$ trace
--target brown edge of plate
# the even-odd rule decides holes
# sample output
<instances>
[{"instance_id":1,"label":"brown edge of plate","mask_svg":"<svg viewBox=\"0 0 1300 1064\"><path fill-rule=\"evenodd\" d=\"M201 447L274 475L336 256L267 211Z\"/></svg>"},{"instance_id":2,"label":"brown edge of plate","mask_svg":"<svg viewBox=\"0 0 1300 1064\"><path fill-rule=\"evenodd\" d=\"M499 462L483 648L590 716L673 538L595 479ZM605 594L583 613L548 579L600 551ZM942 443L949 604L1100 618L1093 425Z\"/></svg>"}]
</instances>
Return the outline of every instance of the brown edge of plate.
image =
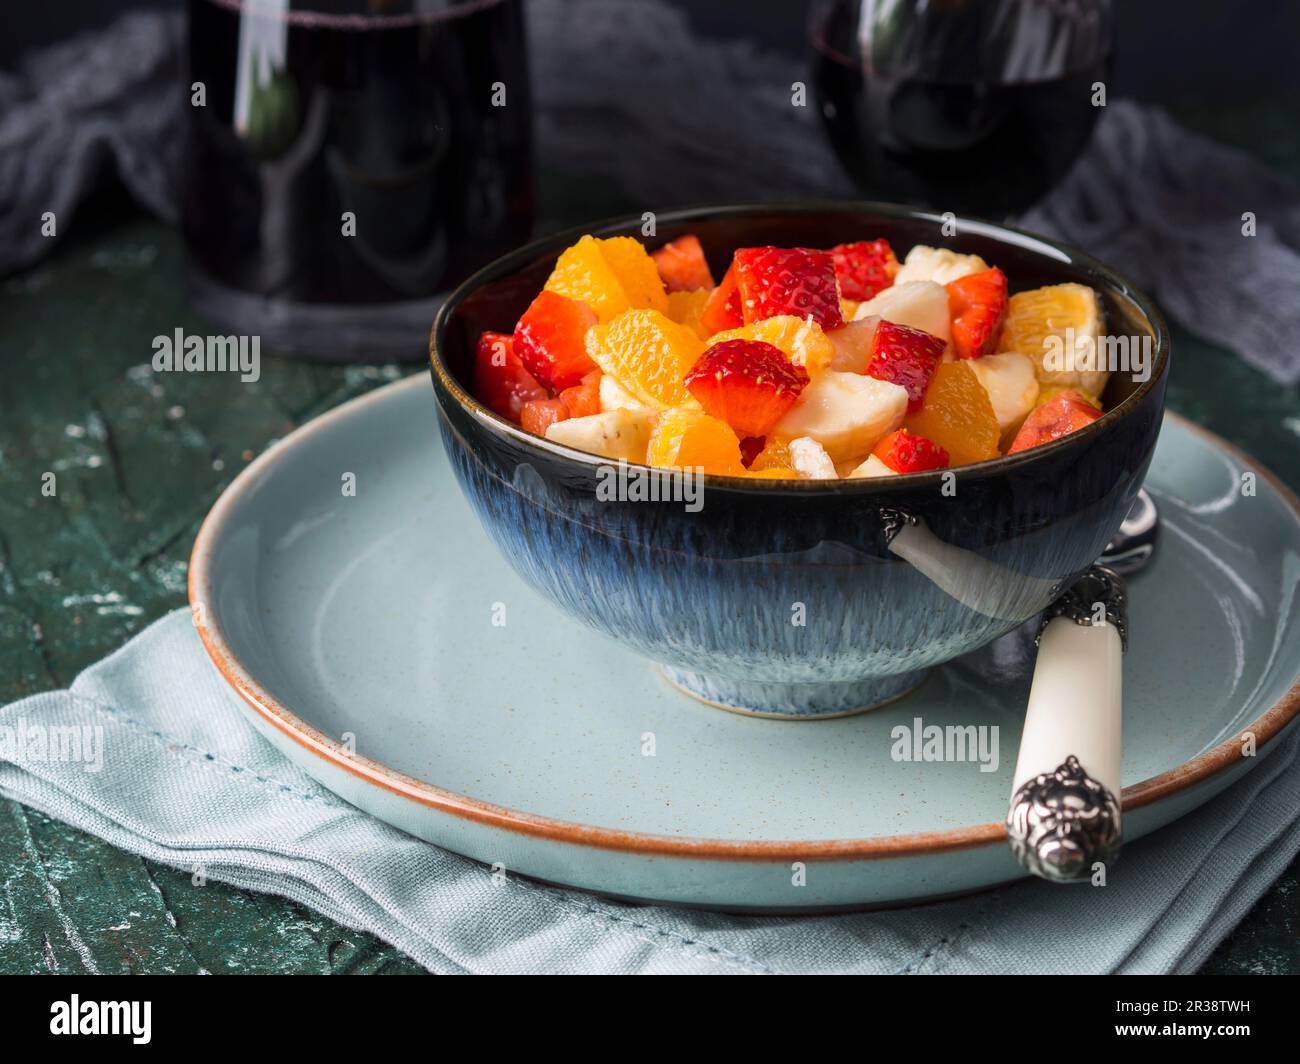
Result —
<instances>
[{"instance_id":1,"label":"brown edge of plate","mask_svg":"<svg viewBox=\"0 0 1300 1064\"><path fill-rule=\"evenodd\" d=\"M304 748L342 770L397 795L445 813L511 832L585 846L640 855L742 861L851 860L914 856L1004 843L1006 830L1000 821L943 831L842 840L748 842L722 839L689 839L594 827L518 811L438 788L366 757L347 753L340 743L305 722L256 682L242 667L206 606L212 601L208 564L223 521L243 493L267 471L284 445L324 429L337 419L427 377L421 372L350 400L303 425L258 456L226 488L203 521L190 554L188 596L195 625L205 649L223 678L257 715ZM1122 808L1130 812L1206 781L1244 759L1236 739L1223 742L1175 768L1123 789ZM1245 463L1272 486L1300 522L1300 501L1287 485L1245 451L1179 415L1166 411L1164 415ZM1254 732L1257 750L1267 746L1300 712L1299 678L1276 704L1239 730Z\"/></svg>"}]
</instances>

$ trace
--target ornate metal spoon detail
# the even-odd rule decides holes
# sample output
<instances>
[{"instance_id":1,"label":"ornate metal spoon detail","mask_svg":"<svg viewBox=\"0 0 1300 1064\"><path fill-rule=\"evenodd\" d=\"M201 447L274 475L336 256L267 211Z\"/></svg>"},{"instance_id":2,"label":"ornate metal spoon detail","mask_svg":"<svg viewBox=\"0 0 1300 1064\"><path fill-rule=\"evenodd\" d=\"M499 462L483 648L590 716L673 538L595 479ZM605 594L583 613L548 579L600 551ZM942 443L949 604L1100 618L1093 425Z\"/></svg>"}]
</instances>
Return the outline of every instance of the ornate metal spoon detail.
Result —
<instances>
[{"instance_id":1,"label":"ornate metal spoon detail","mask_svg":"<svg viewBox=\"0 0 1300 1064\"><path fill-rule=\"evenodd\" d=\"M1029 872L1051 881L1068 882L1088 879L1098 865L1116 860L1121 846L1120 761L1122 706L1122 657L1127 645L1126 586L1120 572L1135 573L1153 556L1159 518L1151 498L1142 490L1118 534L1101 557L1102 564L1094 565L1045 612L1038 639L1039 648L1006 822L1012 852Z\"/></svg>"}]
</instances>

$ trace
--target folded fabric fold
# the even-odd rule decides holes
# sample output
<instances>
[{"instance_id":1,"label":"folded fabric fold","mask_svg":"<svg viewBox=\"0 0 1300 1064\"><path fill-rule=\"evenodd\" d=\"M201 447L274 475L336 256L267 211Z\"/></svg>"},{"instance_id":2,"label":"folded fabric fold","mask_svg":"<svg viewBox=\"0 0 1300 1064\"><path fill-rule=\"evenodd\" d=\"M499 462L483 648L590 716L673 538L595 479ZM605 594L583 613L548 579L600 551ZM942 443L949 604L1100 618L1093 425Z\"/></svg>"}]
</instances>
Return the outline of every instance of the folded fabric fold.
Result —
<instances>
[{"instance_id":1,"label":"folded fabric fold","mask_svg":"<svg viewBox=\"0 0 1300 1064\"><path fill-rule=\"evenodd\" d=\"M368 930L436 972L780 973L1185 972L1195 969L1300 851L1300 734L1289 735L1256 769L1214 801L1127 850L1104 889L1025 882L967 899L897 911L818 917L739 917L654 906L625 905L508 876L413 838L357 810L318 785L259 736L201 648L187 611L179 610L158 621L117 652L82 673L69 690L38 694L0 709L0 793L86 830L125 850L219 881L292 898L347 926Z\"/></svg>"}]
</instances>

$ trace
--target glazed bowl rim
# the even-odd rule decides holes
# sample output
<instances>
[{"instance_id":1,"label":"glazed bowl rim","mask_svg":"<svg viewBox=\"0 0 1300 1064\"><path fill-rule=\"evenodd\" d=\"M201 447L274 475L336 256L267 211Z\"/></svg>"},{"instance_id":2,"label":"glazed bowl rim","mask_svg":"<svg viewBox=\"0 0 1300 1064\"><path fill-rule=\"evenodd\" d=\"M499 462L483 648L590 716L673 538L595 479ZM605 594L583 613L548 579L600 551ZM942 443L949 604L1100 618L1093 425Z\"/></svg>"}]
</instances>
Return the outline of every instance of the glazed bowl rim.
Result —
<instances>
[{"instance_id":1,"label":"glazed bowl rim","mask_svg":"<svg viewBox=\"0 0 1300 1064\"><path fill-rule=\"evenodd\" d=\"M1171 340L1165 319L1151 298L1117 271L1072 245L992 221L962 216L956 219L959 233L971 233L1013 245L1092 275L1109 286L1110 292L1127 298L1146 318L1151 327L1155 348L1151 375L1120 403L1099 418L1065 436L1016 453L945 469L883 477L790 480L703 474L704 488L712 485L746 493L782 495L805 493L858 495L941 483L945 474L959 470L961 476L995 476L1018 469L1094 439L1137 410L1168 369ZM459 305L485 284L504 279L552 250L557 253L584 235L598 236L622 235L643 225L642 215L625 215L588 223L545 235L500 257L467 278L445 299L435 318L430 336L430 369L440 403L444 392L455 400L480 427L506 435L521 447L593 472L614 460L537 436L488 409L454 379L439 350L448 324ZM933 211L882 202L805 200L790 203L704 204L655 213L656 225L744 215L841 214L863 216L879 215L891 218L944 224L949 218ZM649 464L626 462L628 469L658 470Z\"/></svg>"}]
</instances>

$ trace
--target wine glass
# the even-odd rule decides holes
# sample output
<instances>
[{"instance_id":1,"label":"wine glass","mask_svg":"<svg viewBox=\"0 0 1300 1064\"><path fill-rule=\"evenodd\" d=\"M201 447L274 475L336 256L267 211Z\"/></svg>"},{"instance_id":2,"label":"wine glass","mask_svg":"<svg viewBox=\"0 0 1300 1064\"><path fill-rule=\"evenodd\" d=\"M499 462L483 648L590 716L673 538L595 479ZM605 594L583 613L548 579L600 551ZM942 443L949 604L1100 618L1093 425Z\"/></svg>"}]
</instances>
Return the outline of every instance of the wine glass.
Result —
<instances>
[{"instance_id":1,"label":"wine glass","mask_svg":"<svg viewBox=\"0 0 1300 1064\"><path fill-rule=\"evenodd\" d=\"M868 195L926 206L934 210L1004 217L1023 211L1039 200L1065 176L1088 142L1104 96L1115 34L1111 0L821 0L813 9L810 26L814 85L828 134L845 168Z\"/></svg>"}]
</instances>

